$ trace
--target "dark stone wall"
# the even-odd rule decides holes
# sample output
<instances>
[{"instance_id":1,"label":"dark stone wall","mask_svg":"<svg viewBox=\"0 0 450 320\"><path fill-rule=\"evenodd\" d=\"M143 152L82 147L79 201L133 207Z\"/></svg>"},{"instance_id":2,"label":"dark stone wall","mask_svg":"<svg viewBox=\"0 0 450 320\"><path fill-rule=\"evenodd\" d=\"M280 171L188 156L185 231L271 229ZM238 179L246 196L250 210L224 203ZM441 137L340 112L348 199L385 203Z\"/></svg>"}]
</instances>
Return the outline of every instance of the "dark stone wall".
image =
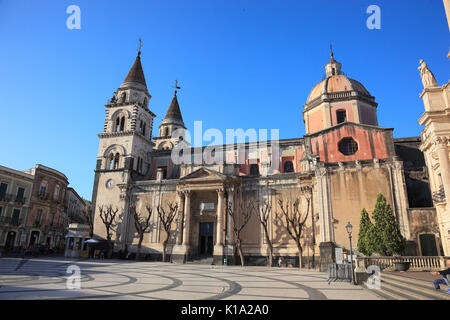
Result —
<instances>
[{"instance_id":1,"label":"dark stone wall","mask_svg":"<svg viewBox=\"0 0 450 320\"><path fill-rule=\"evenodd\" d=\"M417 208L432 207L433 205L429 183L428 172L423 153L418 149L421 141L420 137L410 138L394 139L395 151L397 156L403 161L405 181L406 183L409 206L411 208Z\"/></svg>"}]
</instances>

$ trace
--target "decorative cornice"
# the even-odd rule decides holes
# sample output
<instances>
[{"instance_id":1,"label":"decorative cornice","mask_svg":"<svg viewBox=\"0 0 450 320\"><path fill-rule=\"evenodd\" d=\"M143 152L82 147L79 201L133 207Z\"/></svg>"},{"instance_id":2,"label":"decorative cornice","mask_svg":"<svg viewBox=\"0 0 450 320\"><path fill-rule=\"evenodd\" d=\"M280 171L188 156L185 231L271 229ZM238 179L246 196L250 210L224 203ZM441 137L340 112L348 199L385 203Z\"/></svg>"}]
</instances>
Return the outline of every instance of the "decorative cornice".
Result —
<instances>
[{"instance_id":1,"label":"decorative cornice","mask_svg":"<svg viewBox=\"0 0 450 320\"><path fill-rule=\"evenodd\" d=\"M375 102L375 98L372 96L368 96L356 90L351 91L347 91L328 93L323 93L318 97L304 105L304 111L302 112L308 111L315 107L323 102L347 101L350 100L360 100L368 103L375 107L379 105Z\"/></svg>"}]
</instances>

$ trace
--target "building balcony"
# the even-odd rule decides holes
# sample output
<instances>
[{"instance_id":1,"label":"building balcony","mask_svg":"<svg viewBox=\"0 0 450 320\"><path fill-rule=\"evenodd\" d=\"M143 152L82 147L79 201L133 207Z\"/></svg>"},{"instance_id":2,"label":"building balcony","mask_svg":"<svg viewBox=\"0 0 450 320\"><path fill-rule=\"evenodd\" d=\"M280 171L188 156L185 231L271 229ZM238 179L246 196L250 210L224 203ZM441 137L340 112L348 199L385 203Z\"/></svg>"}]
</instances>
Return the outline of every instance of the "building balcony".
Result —
<instances>
[{"instance_id":1,"label":"building balcony","mask_svg":"<svg viewBox=\"0 0 450 320\"><path fill-rule=\"evenodd\" d=\"M15 199L15 203L18 204L22 205L26 203L26 198L24 197L18 198L20 197L16 197Z\"/></svg>"},{"instance_id":2,"label":"building balcony","mask_svg":"<svg viewBox=\"0 0 450 320\"><path fill-rule=\"evenodd\" d=\"M0 225L7 226L11 226L16 227L22 225L22 219L18 219L13 217L0 217Z\"/></svg>"},{"instance_id":3,"label":"building balcony","mask_svg":"<svg viewBox=\"0 0 450 320\"><path fill-rule=\"evenodd\" d=\"M0 196L0 202L10 202L13 198L12 194L9 194L5 193L1 195Z\"/></svg>"},{"instance_id":4,"label":"building balcony","mask_svg":"<svg viewBox=\"0 0 450 320\"><path fill-rule=\"evenodd\" d=\"M44 193L39 193L38 196L39 199L42 200L49 200L49 195L46 193L42 194Z\"/></svg>"},{"instance_id":5,"label":"building balcony","mask_svg":"<svg viewBox=\"0 0 450 320\"><path fill-rule=\"evenodd\" d=\"M445 191L443 185L440 185L438 191L432 192L432 199L435 204L440 204L446 202Z\"/></svg>"},{"instance_id":6,"label":"building balcony","mask_svg":"<svg viewBox=\"0 0 450 320\"><path fill-rule=\"evenodd\" d=\"M36 221L33 222L32 226L35 228L40 228L42 224L41 221L36 220Z\"/></svg>"}]
</instances>

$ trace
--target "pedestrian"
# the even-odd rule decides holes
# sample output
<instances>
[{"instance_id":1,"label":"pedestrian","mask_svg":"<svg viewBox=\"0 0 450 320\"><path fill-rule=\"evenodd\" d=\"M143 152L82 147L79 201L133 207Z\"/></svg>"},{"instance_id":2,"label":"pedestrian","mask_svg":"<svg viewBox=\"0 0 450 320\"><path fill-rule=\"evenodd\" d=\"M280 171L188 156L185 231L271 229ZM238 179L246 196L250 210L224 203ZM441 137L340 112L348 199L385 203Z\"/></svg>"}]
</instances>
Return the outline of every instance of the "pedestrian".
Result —
<instances>
[{"instance_id":1,"label":"pedestrian","mask_svg":"<svg viewBox=\"0 0 450 320\"><path fill-rule=\"evenodd\" d=\"M104 258L104 253L103 249L100 253L99 257L102 261Z\"/></svg>"},{"instance_id":2,"label":"pedestrian","mask_svg":"<svg viewBox=\"0 0 450 320\"><path fill-rule=\"evenodd\" d=\"M278 266L281 267L282 265L282 259L283 258L279 257L278 262Z\"/></svg>"},{"instance_id":3,"label":"pedestrian","mask_svg":"<svg viewBox=\"0 0 450 320\"><path fill-rule=\"evenodd\" d=\"M430 272L435 275L441 275L443 278L438 279L434 280L434 286L436 290L440 290L440 285L443 284L447 284L448 287L450 284L450 259L447 259L447 264L448 268L445 270L433 272ZM446 292L446 293L450 294L450 290L449 288Z\"/></svg>"},{"instance_id":4,"label":"pedestrian","mask_svg":"<svg viewBox=\"0 0 450 320\"><path fill-rule=\"evenodd\" d=\"M26 245L23 245L21 252L21 255L22 259L25 259L25 254L27 249Z\"/></svg>"}]
</instances>

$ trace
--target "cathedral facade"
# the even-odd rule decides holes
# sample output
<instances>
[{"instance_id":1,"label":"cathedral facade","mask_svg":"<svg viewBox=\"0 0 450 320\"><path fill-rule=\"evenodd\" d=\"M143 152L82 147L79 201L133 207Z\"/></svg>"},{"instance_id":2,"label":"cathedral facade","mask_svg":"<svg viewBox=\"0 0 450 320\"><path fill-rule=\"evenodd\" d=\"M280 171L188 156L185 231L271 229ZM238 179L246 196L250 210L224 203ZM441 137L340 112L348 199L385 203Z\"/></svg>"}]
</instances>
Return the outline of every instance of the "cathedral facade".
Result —
<instances>
[{"instance_id":1,"label":"cathedral facade","mask_svg":"<svg viewBox=\"0 0 450 320\"><path fill-rule=\"evenodd\" d=\"M361 83L344 75L340 64L332 55L325 67L326 77L312 89L303 108L303 118L307 132L303 137L267 142L262 149L258 143L240 143L218 146L212 156L218 161L187 161L175 163L172 156L174 150L185 138L178 133L186 129L182 116L176 90L165 116L159 126L159 137L152 137L153 122L156 115L149 110L150 94L147 87L139 53L124 81L106 107L104 131L98 135L100 139L92 200L95 211L94 233L97 238L106 238L105 226L99 216L99 207L111 205L119 211L113 227L112 241L116 250L136 251L138 239L130 206L145 214L145 208L177 204L177 213L167 238L155 208L151 218L152 224L142 243L142 252L152 259L160 259L164 241L168 239L167 252L173 262L183 262L200 257L209 257L215 265L236 260L236 241L240 240L245 261L249 264L266 264L269 247L273 243L274 257L297 257L299 249L286 230L286 223L280 216L280 204L294 203L298 199L305 221L301 242L304 256L314 260L322 266L335 260L335 247L349 250L348 235L345 227L349 221L353 226L353 250L356 246L362 208L373 211L378 192L383 194L395 213L400 229L408 244L405 255L444 255L442 243L428 182L428 174L423 155L419 148L421 137L393 139L393 129L380 126L377 117L377 101ZM256 215L252 215L236 240L235 228L241 224L245 216L241 202L250 200L260 209L264 206L268 209L267 239L263 226ZM191 154L202 154L206 147L190 148ZM230 212L236 212L236 218L232 220Z\"/></svg>"}]
</instances>

